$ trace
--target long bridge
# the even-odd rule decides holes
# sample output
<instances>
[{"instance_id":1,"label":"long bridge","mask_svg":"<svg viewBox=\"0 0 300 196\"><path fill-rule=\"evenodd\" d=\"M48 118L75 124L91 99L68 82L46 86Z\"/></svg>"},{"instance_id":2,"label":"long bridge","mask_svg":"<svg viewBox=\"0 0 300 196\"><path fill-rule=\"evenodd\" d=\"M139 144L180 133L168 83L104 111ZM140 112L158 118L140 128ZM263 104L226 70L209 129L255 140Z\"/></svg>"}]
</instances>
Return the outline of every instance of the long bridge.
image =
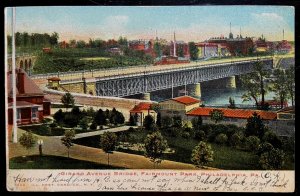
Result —
<instances>
[{"instance_id":1,"label":"long bridge","mask_svg":"<svg viewBox=\"0 0 300 196\"><path fill-rule=\"evenodd\" d=\"M195 62L183 64L165 65L156 66L150 65L146 65L118 68L105 69L62 72L31 75L31 78L35 80L36 83L44 85L47 84L47 79L51 77L57 77L61 78L60 85L61 88L57 90L89 94L100 96L115 97L124 97L139 94L144 94L144 99L150 99L150 92L181 86L189 87L192 96L201 97L201 82L209 81L223 78L222 83L229 87L235 87L235 76L241 75L253 72L253 68L257 61L262 61L266 69L274 69L283 60L288 60L295 61L290 57L280 57L281 61L276 61L276 58L269 56L259 58L255 57L233 58L204 61ZM19 58L20 66L17 66L21 68L21 58Z\"/></svg>"},{"instance_id":2,"label":"long bridge","mask_svg":"<svg viewBox=\"0 0 300 196\"><path fill-rule=\"evenodd\" d=\"M254 66L257 62L257 60L246 60L244 61L234 62L203 65L196 65L194 66L171 69L155 71L151 71L142 73L124 74L115 76L103 77L97 77L93 80L96 84L96 94L99 96L104 96L123 97L143 93L147 97L149 92L165 89L186 85L195 84L195 87L192 94L197 97L201 96L200 83L206 81L214 80L222 78L228 78L228 86L235 87L235 80L234 76L253 72ZM273 69L273 59L271 58L259 59L263 64L265 69Z\"/></svg>"}]
</instances>

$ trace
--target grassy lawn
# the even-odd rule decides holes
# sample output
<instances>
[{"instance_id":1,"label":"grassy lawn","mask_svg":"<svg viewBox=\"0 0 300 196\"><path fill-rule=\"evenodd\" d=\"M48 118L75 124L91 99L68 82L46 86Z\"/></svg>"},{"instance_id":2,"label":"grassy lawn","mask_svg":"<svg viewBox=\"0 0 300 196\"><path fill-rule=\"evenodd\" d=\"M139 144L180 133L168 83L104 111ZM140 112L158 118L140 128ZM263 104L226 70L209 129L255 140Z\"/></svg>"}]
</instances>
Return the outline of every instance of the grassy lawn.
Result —
<instances>
[{"instance_id":1,"label":"grassy lawn","mask_svg":"<svg viewBox=\"0 0 300 196\"><path fill-rule=\"evenodd\" d=\"M248 152L238 149L224 145L219 145L214 143L210 143L211 147L214 152L214 161L207 166L218 168L220 169L235 170L255 170L259 168L257 164L258 162L258 156L251 152ZM186 139L179 137L169 137L171 136L163 136L167 139L169 147L175 150L175 154L165 154L163 159L186 163L191 163L191 156L192 150L200 142L192 138ZM94 136L92 137L82 138L75 140L75 143L82 145L99 148L100 136ZM145 131L134 131L136 132L126 133L129 137L128 138L128 143L143 143L144 139L147 134ZM140 151L136 151L127 149L121 149L117 149L117 151L129 153L133 154L144 155L144 152ZM294 170L294 164L289 157L283 169ZM117 135L120 136L121 132L118 132Z\"/></svg>"},{"instance_id":2,"label":"grassy lawn","mask_svg":"<svg viewBox=\"0 0 300 196\"><path fill-rule=\"evenodd\" d=\"M19 157L15 157L10 159L9 161L9 165L10 169L125 169L123 168L119 168L111 166L108 166L104 164L100 164L92 162L79 160L65 157L55 156L45 156L33 155L35 156Z\"/></svg>"}]
</instances>

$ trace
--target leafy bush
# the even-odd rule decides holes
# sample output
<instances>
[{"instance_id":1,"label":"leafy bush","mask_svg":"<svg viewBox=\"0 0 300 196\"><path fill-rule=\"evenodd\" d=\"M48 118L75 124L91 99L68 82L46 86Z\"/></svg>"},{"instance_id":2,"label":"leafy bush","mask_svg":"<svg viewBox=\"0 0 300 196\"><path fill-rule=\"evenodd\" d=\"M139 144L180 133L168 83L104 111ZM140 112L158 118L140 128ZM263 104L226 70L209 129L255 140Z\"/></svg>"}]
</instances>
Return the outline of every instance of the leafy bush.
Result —
<instances>
[{"instance_id":1,"label":"leafy bush","mask_svg":"<svg viewBox=\"0 0 300 196\"><path fill-rule=\"evenodd\" d=\"M92 122L91 126L90 124L90 129L92 130L96 130L97 128L97 123L96 122Z\"/></svg>"},{"instance_id":2,"label":"leafy bush","mask_svg":"<svg viewBox=\"0 0 300 196\"><path fill-rule=\"evenodd\" d=\"M225 144L227 142L228 138L226 134L220 133L222 134L218 134L215 139L215 142L218 144Z\"/></svg>"},{"instance_id":3,"label":"leafy bush","mask_svg":"<svg viewBox=\"0 0 300 196\"><path fill-rule=\"evenodd\" d=\"M245 144L246 150L251 151L255 151L253 152L257 151L258 148L260 143L260 139L258 137L254 136L250 136L246 138Z\"/></svg>"},{"instance_id":4,"label":"leafy bush","mask_svg":"<svg viewBox=\"0 0 300 196\"><path fill-rule=\"evenodd\" d=\"M196 131L195 134L195 139L197 139L201 141L206 141L206 135L204 131L202 130L198 130L200 131Z\"/></svg>"},{"instance_id":5,"label":"leafy bush","mask_svg":"<svg viewBox=\"0 0 300 196\"><path fill-rule=\"evenodd\" d=\"M193 137L195 137L195 133L194 129L190 128L192 127L185 126L184 128L184 132L185 132L189 133L189 137L195 138Z\"/></svg>"},{"instance_id":6,"label":"leafy bush","mask_svg":"<svg viewBox=\"0 0 300 196\"><path fill-rule=\"evenodd\" d=\"M186 139L190 138L190 133L186 131L185 130L182 134L182 137Z\"/></svg>"},{"instance_id":7,"label":"leafy bush","mask_svg":"<svg viewBox=\"0 0 300 196\"><path fill-rule=\"evenodd\" d=\"M247 122L245 132L246 136L256 136L260 138L260 140L263 136L265 132L265 127L261 118L258 114L254 112L252 117L251 115L251 117L247 119Z\"/></svg>"},{"instance_id":8,"label":"leafy bush","mask_svg":"<svg viewBox=\"0 0 300 196\"><path fill-rule=\"evenodd\" d=\"M64 134L65 133L65 129L57 127L53 128L51 130L51 135L55 135L59 136Z\"/></svg>"},{"instance_id":9,"label":"leafy bush","mask_svg":"<svg viewBox=\"0 0 300 196\"><path fill-rule=\"evenodd\" d=\"M81 119L79 123L80 127L84 130L86 130L88 127L88 122L86 117L85 117Z\"/></svg>"},{"instance_id":10,"label":"leafy bush","mask_svg":"<svg viewBox=\"0 0 300 196\"><path fill-rule=\"evenodd\" d=\"M261 168L267 170L273 170L282 169L283 166L285 162L285 155L283 151L279 149L271 149L273 150L264 153L260 156L259 163Z\"/></svg>"},{"instance_id":11,"label":"leafy bush","mask_svg":"<svg viewBox=\"0 0 300 196\"><path fill-rule=\"evenodd\" d=\"M64 114L60 108L54 115L55 116L53 116L56 121L56 122L61 123L63 122L64 118Z\"/></svg>"},{"instance_id":12,"label":"leafy bush","mask_svg":"<svg viewBox=\"0 0 300 196\"><path fill-rule=\"evenodd\" d=\"M34 146L36 143L37 138L34 136L33 135L31 132L25 132L27 133L23 133L19 139L20 144L25 148L28 150L33 147L34 147Z\"/></svg>"},{"instance_id":13,"label":"leafy bush","mask_svg":"<svg viewBox=\"0 0 300 196\"><path fill-rule=\"evenodd\" d=\"M163 118L162 116L162 126L163 128L172 127L173 125L173 119L172 118L168 116L164 116Z\"/></svg>"},{"instance_id":14,"label":"leafy bush","mask_svg":"<svg viewBox=\"0 0 300 196\"><path fill-rule=\"evenodd\" d=\"M180 128L174 127L170 127L164 130L166 131L164 132L168 133L166 134L172 137L180 137L182 133L182 130Z\"/></svg>"},{"instance_id":15,"label":"leafy bush","mask_svg":"<svg viewBox=\"0 0 300 196\"><path fill-rule=\"evenodd\" d=\"M273 149L275 148L272 146L273 145L267 142L263 142L265 143L260 144L257 151L257 155L259 156L266 152L269 152Z\"/></svg>"},{"instance_id":16,"label":"leafy bush","mask_svg":"<svg viewBox=\"0 0 300 196\"><path fill-rule=\"evenodd\" d=\"M154 124L155 123L153 117L151 115L147 115L144 119L144 120L143 124L146 130L150 131L151 128Z\"/></svg>"},{"instance_id":17,"label":"leafy bush","mask_svg":"<svg viewBox=\"0 0 300 196\"><path fill-rule=\"evenodd\" d=\"M213 161L213 152L210 145L202 141L200 141L198 145L193 149L191 157L192 157L191 160L193 164L197 167L202 167L209 162Z\"/></svg>"},{"instance_id":18,"label":"leafy bush","mask_svg":"<svg viewBox=\"0 0 300 196\"><path fill-rule=\"evenodd\" d=\"M203 123L202 117L200 116L196 117L198 118L193 118L191 122L194 129L196 130L200 130L201 127Z\"/></svg>"},{"instance_id":19,"label":"leafy bush","mask_svg":"<svg viewBox=\"0 0 300 196\"><path fill-rule=\"evenodd\" d=\"M236 147L240 145L243 138L243 136L239 131L238 133L234 133L230 138L229 142L231 146Z\"/></svg>"},{"instance_id":20,"label":"leafy bush","mask_svg":"<svg viewBox=\"0 0 300 196\"><path fill-rule=\"evenodd\" d=\"M51 128L57 127L58 125L56 121L53 122L53 123L49 125Z\"/></svg>"},{"instance_id":21,"label":"leafy bush","mask_svg":"<svg viewBox=\"0 0 300 196\"><path fill-rule=\"evenodd\" d=\"M265 132L265 133L262 139L265 142L267 142L273 145L271 146L274 146L274 148L280 148L282 147L282 143L278 136L272 131L269 131Z\"/></svg>"},{"instance_id":22,"label":"leafy bush","mask_svg":"<svg viewBox=\"0 0 300 196\"><path fill-rule=\"evenodd\" d=\"M79 120L78 116L73 115L75 114L70 113L66 113L64 117L64 121L63 121L66 126L72 128L77 126L79 122Z\"/></svg>"},{"instance_id":23,"label":"leafy bush","mask_svg":"<svg viewBox=\"0 0 300 196\"><path fill-rule=\"evenodd\" d=\"M182 126L182 120L181 116L173 116L173 126L176 127L181 128Z\"/></svg>"}]
</instances>

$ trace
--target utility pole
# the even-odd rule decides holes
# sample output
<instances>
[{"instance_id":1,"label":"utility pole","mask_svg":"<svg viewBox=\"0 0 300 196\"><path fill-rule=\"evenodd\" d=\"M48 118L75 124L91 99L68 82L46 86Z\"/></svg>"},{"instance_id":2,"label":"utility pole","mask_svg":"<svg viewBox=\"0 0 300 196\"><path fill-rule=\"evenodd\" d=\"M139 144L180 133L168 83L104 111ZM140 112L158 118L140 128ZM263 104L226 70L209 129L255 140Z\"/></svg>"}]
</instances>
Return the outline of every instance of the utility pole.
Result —
<instances>
[{"instance_id":1,"label":"utility pole","mask_svg":"<svg viewBox=\"0 0 300 196\"><path fill-rule=\"evenodd\" d=\"M15 25L16 9L14 6L12 9L12 79L11 77L12 81L13 101L13 130L12 134L13 139L13 143L17 143L18 142L17 135L17 118L16 97L16 66L15 57L16 59L15 50Z\"/></svg>"}]
</instances>

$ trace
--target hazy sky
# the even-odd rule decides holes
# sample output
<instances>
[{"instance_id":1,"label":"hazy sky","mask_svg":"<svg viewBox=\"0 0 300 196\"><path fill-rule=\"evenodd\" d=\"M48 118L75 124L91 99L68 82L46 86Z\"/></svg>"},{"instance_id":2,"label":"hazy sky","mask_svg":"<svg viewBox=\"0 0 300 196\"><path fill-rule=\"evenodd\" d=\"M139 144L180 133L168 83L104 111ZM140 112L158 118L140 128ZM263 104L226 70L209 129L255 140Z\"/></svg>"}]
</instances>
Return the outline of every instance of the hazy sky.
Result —
<instances>
[{"instance_id":1,"label":"hazy sky","mask_svg":"<svg viewBox=\"0 0 300 196\"><path fill-rule=\"evenodd\" d=\"M98 38L105 39L117 38L122 35L130 39L144 39L155 38L156 29L159 38L171 39L175 30L177 40L192 41L201 41L222 35L228 36L230 30L229 27L230 21L232 25L232 32L235 38L240 32L240 26L242 35L243 36L257 37L263 34L269 41L282 40L283 35L282 31L285 30L285 39L292 41L294 40L294 8L289 6L171 6L145 7L103 6L98 7L92 6L72 7L20 7L16 8L16 30L20 32L26 31L30 33L36 32L41 33L46 33L59 32L60 40L81 39L85 40ZM11 32L11 10L8 10L7 19L7 31Z\"/></svg>"}]
</instances>

